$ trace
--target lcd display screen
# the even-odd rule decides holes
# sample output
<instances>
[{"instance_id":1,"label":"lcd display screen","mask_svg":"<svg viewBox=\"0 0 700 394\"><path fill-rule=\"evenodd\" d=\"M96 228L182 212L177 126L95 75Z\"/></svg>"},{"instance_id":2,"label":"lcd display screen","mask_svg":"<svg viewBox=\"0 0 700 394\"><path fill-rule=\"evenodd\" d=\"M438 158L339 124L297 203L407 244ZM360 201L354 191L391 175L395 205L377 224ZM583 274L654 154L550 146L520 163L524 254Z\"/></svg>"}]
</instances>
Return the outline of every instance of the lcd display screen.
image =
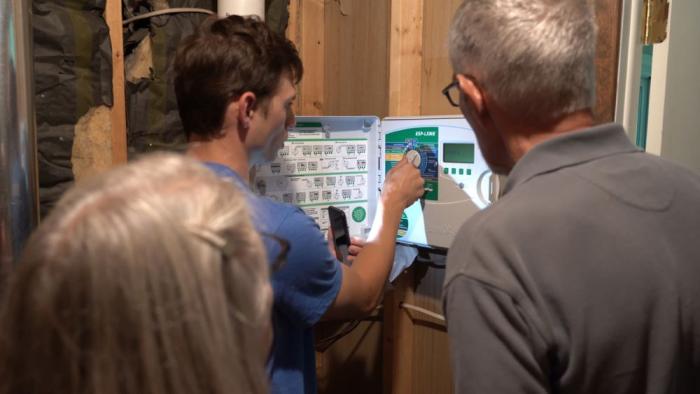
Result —
<instances>
[{"instance_id":1,"label":"lcd display screen","mask_svg":"<svg viewBox=\"0 0 700 394\"><path fill-rule=\"evenodd\" d=\"M474 163L474 158L475 148L474 144L468 143L444 143L443 146L443 162L448 163Z\"/></svg>"}]
</instances>

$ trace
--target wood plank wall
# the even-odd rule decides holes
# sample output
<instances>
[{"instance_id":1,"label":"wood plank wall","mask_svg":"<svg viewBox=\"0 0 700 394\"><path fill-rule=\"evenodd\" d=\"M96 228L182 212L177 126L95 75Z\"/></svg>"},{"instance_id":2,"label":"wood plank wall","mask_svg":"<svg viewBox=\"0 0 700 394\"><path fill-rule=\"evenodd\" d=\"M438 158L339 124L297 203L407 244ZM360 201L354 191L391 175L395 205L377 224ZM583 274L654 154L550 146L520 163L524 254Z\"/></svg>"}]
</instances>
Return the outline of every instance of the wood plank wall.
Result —
<instances>
[{"instance_id":1,"label":"wood plank wall","mask_svg":"<svg viewBox=\"0 0 700 394\"><path fill-rule=\"evenodd\" d=\"M299 91L298 114L303 115L317 114L326 115L446 115L459 114L459 110L450 106L439 91L453 78L447 54L447 29L460 0L292 0L290 4L291 17L288 35L299 47L307 71ZM376 322L365 323L319 356L319 392L338 393L354 392L415 393L452 393L452 388L446 330L441 322L399 308L400 302L408 302L441 314L441 289L444 271L417 264L400 278L384 300L383 325ZM621 8L621 0L596 0L599 29L597 59L597 101L595 109L597 122L613 121L615 103ZM445 262L438 256L433 256L439 264ZM322 87L315 87L322 78ZM322 14L317 7L323 7Z\"/></svg>"},{"instance_id":2,"label":"wood plank wall","mask_svg":"<svg viewBox=\"0 0 700 394\"><path fill-rule=\"evenodd\" d=\"M325 41L323 25L325 4L324 0L291 0L289 9L290 17L287 32L288 38L295 43L304 64L305 75L298 89L296 104L296 113L307 115L323 115L324 105Z\"/></svg>"},{"instance_id":3,"label":"wood plank wall","mask_svg":"<svg viewBox=\"0 0 700 394\"><path fill-rule=\"evenodd\" d=\"M304 63L305 75L297 91L296 113L300 115L375 115L381 118L389 114L388 79L390 0L345 0L341 1L307 0L291 0L287 37L295 43ZM320 393L382 393L383 360L382 355L383 312L379 311L369 319L360 323L352 332L338 341L325 351L317 353L317 373ZM323 324L316 328L317 339L328 337L339 329L331 324Z\"/></svg>"},{"instance_id":4,"label":"wood plank wall","mask_svg":"<svg viewBox=\"0 0 700 394\"><path fill-rule=\"evenodd\" d=\"M388 100L386 93L389 81L388 65L389 9L389 2L385 0L345 0L327 2L325 13L326 52L325 57L325 114L342 115L375 115L381 117L387 116Z\"/></svg>"},{"instance_id":5,"label":"wood plank wall","mask_svg":"<svg viewBox=\"0 0 700 394\"><path fill-rule=\"evenodd\" d=\"M297 115L374 115L383 117L388 115L388 78L389 0L346 0L342 1L308 0L290 0L290 19L287 32L288 38L294 42L304 63L305 75L298 89Z\"/></svg>"},{"instance_id":6,"label":"wood plank wall","mask_svg":"<svg viewBox=\"0 0 700 394\"><path fill-rule=\"evenodd\" d=\"M436 6L435 1L426 1L424 9L423 50L422 68L421 115L461 115L459 109L450 105L440 91L452 80L452 70L449 60L447 42L449 26L455 11L462 0L440 0L440 5Z\"/></svg>"},{"instance_id":7,"label":"wood plank wall","mask_svg":"<svg viewBox=\"0 0 700 394\"><path fill-rule=\"evenodd\" d=\"M620 23L622 8L622 0L596 0L596 17L598 25L598 33L596 57L596 104L594 110L595 119L599 123L612 122L614 119L617 89L617 81L620 43Z\"/></svg>"},{"instance_id":8,"label":"wood plank wall","mask_svg":"<svg viewBox=\"0 0 700 394\"><path fill-rule=\"evenodd\" d=\"M390 47L389 52L389 116L414 116L421 113L421 98L422 82L421 73L423 54L423 33L423 0L406 1L402 0L391 0L390 21L391 32L389 36Z\"/></svg>"}]
</instances>

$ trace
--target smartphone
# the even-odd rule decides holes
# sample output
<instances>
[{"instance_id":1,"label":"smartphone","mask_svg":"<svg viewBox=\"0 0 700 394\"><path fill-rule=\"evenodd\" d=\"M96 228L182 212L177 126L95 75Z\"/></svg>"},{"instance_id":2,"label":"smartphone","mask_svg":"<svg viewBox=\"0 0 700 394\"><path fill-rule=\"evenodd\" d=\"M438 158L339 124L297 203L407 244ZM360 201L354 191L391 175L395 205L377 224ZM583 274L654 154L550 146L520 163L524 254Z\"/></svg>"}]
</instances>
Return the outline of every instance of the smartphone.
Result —
<instances>
[{"instance_id":1,"label":"smartphone","mask_svg":"<svg viewBox=\"0 0 700 394\"><path fill-rule=\"evenodd\" d=\"M347 262L348 250L351 242L345 212L342 210L333 206L329 206L328 209L330 224L333 235L333 241L336 252L336 254L342 262Z\"/></svg>"}]
</instances>

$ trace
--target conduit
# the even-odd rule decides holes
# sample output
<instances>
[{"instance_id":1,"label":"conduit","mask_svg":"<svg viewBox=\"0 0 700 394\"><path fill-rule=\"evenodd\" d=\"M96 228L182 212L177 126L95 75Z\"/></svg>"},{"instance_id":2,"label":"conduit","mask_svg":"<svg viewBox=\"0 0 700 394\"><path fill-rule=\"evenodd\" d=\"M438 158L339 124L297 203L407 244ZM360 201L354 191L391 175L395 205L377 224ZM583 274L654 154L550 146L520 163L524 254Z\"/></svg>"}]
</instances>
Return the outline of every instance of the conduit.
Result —
<instances>
[{"instance_id":1,"label":"conduit","mask_svg":"<svg viewBox=\"0 0 700 394\"><path fill-rule=\"evenodd\" d=\"M217 10L219 17L225 17L229 15L240 15L244 16L253 15L260 17L261 21L265 19L265 0L218 0Z\"/></svg>"},{"instance_id":2,"label":"conduit","mask_svg":"<svg viewBox=\"0 0 700 394\"><path fill-rule=\"evenodd\" d=\"M17 259L26 240L38 221L38 195L35 122L33 103L34 95L33 91L30 18L29 7L31 3L24 0L5 0L0 3L0 268L4 269Z\"/></svg>"}]
</instances>

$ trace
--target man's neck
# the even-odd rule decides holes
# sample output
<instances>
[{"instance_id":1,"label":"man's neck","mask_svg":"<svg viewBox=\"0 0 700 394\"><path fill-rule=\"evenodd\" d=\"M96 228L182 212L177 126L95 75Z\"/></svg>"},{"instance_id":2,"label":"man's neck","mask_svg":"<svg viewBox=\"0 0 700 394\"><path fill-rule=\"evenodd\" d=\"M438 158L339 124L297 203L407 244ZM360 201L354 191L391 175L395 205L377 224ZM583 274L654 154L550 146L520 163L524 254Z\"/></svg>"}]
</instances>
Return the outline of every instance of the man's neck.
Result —
<instances>
[{"instance_id":1,"label":"man's neck","mask_svg":"<svg viewBox=\"0 0 700 394\"><path fill-rule=\"evenodd\" d=\"M224 165L230 168L240 176L245 182L249 182L249 174L248 155L240 140L236 138L231 138L236 135L232 133L228 133L218 138L202 139L195 136L191 139L187 151L187 155L201 161L212 162Z\"/></svg>"},{"instance_id":2,"label":"man's neck","mask_svg":"<svg viewBox=\"0 0 700 394\"><path fill-rule=\"evenodd\" d=\"M515 163L519 160L530 150L537 145L545 141L563 134L591 127L594 122L591 110L582 110L567 115L550 124L543 127L523 127L522 123L518 125L514 124L507 130L513 131L508 133L507 140L507 145L511 155Z\"/></svg>"}]
</instances>

